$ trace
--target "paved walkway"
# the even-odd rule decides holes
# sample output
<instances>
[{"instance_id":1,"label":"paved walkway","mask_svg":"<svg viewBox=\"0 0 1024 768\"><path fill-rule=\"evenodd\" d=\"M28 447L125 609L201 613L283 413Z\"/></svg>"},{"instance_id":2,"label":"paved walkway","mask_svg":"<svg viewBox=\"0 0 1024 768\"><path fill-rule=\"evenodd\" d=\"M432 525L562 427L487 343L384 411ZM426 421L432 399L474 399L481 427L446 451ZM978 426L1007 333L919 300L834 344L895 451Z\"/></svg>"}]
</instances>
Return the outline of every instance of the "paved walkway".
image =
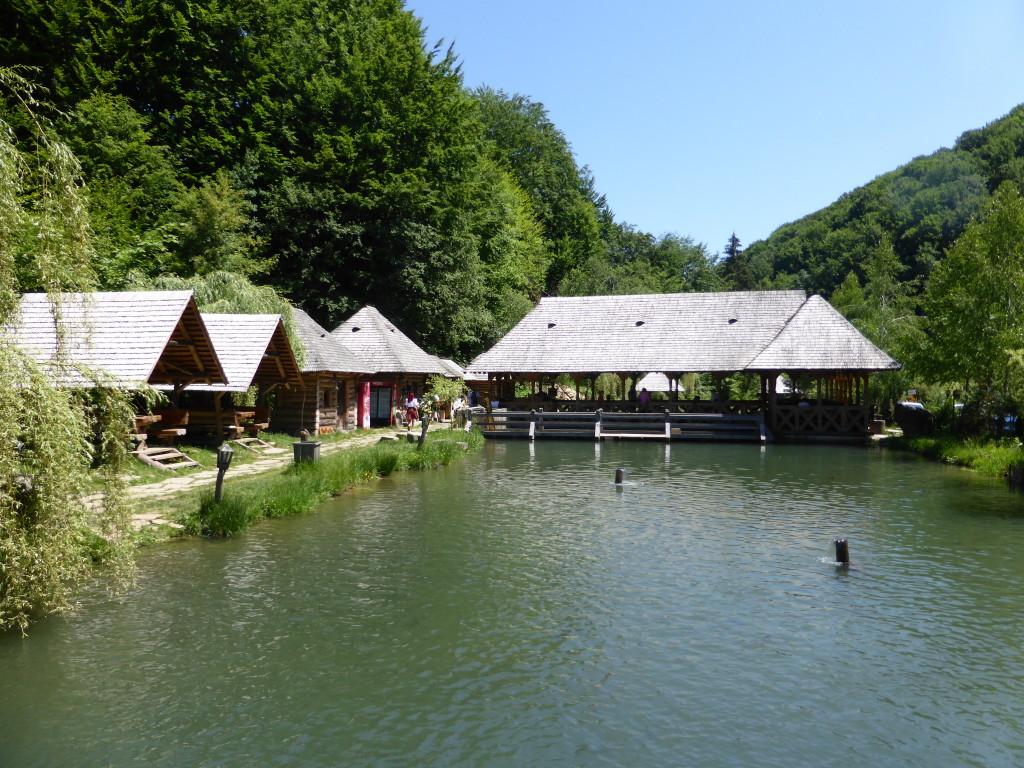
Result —
<instances>
[{"instance_id":1,"label":"paved walkway","mask_svg":"<svg viewBox=\"0 0 1024 768\"><path fill-rule=\"evenodd\" d=\"M205 486L215 485L218 469L211 469L178 476L174 476L162 481L129 487L126 494L132 501L142 501L169 497ZM231 479L264 473L285 468L293 462L293 454L285 448L275 448L264 451L264 457L252 462L239 465L229 470L226 476ZM375 444L387 437L381 434L361 436L334 443L324 443L321 447L321 455L327 455L338 451ZM152 525L165 525L180 528L177 524L163 518L160 513L133 514L133 525L137 530ZM82 499L86 506L93 510L102 504L102 494L95 494ZM430 431L448 430L450 425L446 423L430 424ZM393 434L400 440L408 434L418 434L418 430L410 433L396 430Z\"/></svg>"}]
</instances>

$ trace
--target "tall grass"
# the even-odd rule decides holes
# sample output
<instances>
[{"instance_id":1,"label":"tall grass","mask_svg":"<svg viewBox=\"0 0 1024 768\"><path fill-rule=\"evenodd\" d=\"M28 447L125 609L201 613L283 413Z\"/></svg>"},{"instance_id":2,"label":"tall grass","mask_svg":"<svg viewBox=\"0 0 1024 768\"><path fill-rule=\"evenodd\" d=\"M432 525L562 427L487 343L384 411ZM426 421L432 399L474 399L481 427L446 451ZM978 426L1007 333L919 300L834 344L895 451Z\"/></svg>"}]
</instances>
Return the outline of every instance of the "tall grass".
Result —
<instances>
[{"instance_id":1,"label":"tall grass","mask_svg":"<svg viewBox=\"0 0 1024 768\"><path fill-rule=\"evenodd\" d=\"M954 437L926 437L902 440L902 444L911 450L929 458L955 465L967 467L989 476L1006 477L1013 466L1024 464L1024 449L1018 439L1010 437L994 440L972 439L962 439Z\"/></svg>"},{"instance_id":2,"label":"tall grass","mask_svg":"<svg viewBox=\"0 0 1024 768\"><path fill-rule=\"evenodd\" d=\"M459 433L462 443L450 438L428 439L419 450L414 444L390 442L331 454L323 457L319 462L294 465L281 474L237 483L229 483L225 486L222 502L218 504L210 492L200 498L198 509L188 512L181 521L187 533L214 536L234 536L261 518L275 518L309 511L330 497L339 495L351 487L404 470L421 470L450 464L468 449L479 449L484 439L477 431L467 434Z\"/></svg>"}]
</instances>

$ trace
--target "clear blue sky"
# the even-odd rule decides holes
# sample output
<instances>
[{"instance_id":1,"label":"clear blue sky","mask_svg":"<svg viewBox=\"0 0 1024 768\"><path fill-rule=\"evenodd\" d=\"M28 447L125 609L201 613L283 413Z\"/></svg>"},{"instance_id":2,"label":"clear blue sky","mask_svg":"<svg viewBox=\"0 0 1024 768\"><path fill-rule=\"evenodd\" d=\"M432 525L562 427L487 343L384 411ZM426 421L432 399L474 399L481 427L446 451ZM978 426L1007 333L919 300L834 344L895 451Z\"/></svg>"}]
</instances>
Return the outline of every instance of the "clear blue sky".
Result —
<instances>
[{"instance_id":1,"label":"clear blue sky","mask_svg":"<svg viewBox=\"0 0 1024 768\"><path fill-rule=\"evenodd\" d=\"M721 251L733 230L745 245L768 235L776 227L826 206L840 195L918 156L952 145L960 133L998 119L1024 100L1024 3L1019 0L864 0L860 2L736 0L727 3L669 0L406 0L406 6L427 26L427 40L453 42L469 89L483 84L544 103L553 122L571 141L578 163L589 166L617 219L657 235L674 231Z\"/></svg>"}]
</instances>

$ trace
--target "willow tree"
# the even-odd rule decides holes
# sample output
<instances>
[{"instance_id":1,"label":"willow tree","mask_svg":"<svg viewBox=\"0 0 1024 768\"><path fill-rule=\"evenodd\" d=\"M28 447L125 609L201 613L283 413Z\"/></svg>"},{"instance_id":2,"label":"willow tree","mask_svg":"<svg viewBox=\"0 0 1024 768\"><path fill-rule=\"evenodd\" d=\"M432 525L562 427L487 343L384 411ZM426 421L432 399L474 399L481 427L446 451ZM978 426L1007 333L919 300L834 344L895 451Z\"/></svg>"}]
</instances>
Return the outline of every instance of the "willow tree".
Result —
<instances>
[{"instance_id":1,"label":"willow tree","mask_svg":"<svg viewBox=\"0 0 1024 768\"><path fill-rule=\"evenodd\" d=\"M131 410L127 396L113 387L73 389L54 385L74 367L65 347L60 317L60 293L90 288L92 253L86 205L81 189L78 163L66 146L52 138L51 126L42 118L30 84L16 71L0 68L0 329L16 314L19 294L27 289L47 291L54 302L58 353L45 370L15 346L9 334L0 332L0 630L17 628L24 632L34 616L71 609L75 587L89 572L95 554L109 559L120 579L129 579L132 571L127 509L121 478ZM103 513L87 513L82 502L91 465L98 465L104 481Z\"/></svg>"}]
</instances>

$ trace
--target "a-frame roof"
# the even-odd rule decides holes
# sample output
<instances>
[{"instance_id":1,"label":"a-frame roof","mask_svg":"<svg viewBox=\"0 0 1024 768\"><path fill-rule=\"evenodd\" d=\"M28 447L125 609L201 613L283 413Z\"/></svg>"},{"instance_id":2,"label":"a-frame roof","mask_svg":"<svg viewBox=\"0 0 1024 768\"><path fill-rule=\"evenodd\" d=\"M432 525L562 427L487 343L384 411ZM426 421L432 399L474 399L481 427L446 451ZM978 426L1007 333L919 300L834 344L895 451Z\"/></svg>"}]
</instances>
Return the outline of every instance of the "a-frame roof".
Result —
<instances>
[{"instance_id":1,"label":"a-frame roof","mask_svg":"<svg viewBox=\"0 0 1024 768\"><path fill-rule=\"evenodd\" d=\"M145 383L183 386L192 383L226 383L225 375L191 291L152 291L148 292L105 292L60 294L55 303L45 294L27 294L22 297L17 313L8 329L17 345L50 370L57 382L68 386L90 384L88 378L60 364L99 371L111 385L130 386ZM58 323L62 331L64 358L58 359Z\"/></svg>"},{"instance_id":2,"label":"a-frame roof","mask_svg":"<svg viewBox=\"0 0 1024 768\"><path fill-rule=\"evenodd\" d=\"M731 372L747 370L812 370L855 370L880 370L896 368L900 365L872 345L821 298L806 299L802 291L737 292L545 298L497 344L472 362L468 369L502 373L689 372ZM833 354L826 354L828 344L834 348Z\"/></svg>"},{"instance_id":3,"label":"a-frame roof","mask_svg":"<svg viewBox=\"0 0 1024 768\"><path fill-rule=\"evenodd\" d=\"M187 388L193 391L243 392L253 385L291 385L300 383L299 370L280 315L224 314L203 313L202 317L227 377L227 383L218 385L198 384Z\"/></svg>"},{"instance_id":4,"label":"a-frame roof","mask_svg":"<svg viewBox=\"0 0 1024 768\"><path fill-rule=\"evenodd\" d=\"M775 339L747 365L748 370L823 371L854 370L864 371L893 370L901 367L895 360L874 345L821 296L813 295L798 310Z\"/></svg>"},{"instance_id":5,"label":"a-frame roof","mask_svg":"<svg viewBox=\"0 0 1024 768\"><path fill-rule=\"evenodd\" d=\"M305 353L302 368L302 373L374 373L373 369L344 345L331 337L330 333L301 309L293 308L293 319L296 332L303 344Z\"/></svg>"},{"instance_id":6,"label":"a-frame roof","mask_svg":"<svg viewBox=\"0 0 1024 768\"><path fill-rule=\"evenodd\" d=\"M466 377L466 371L453 360L436 356L435 357L445 371L446 378L463 379Z\"/></svg>"},{"instance_id":7,"label":"a-frame roof","mask_svg":"<svg viewBox=\"0 0 1024 768\"><path fill-rule=\"evenodd\" d=\"M490 350L477 357L469 367L473 370L528 373L665 371L690 372L728 372L740 370L776 336L804 301L803 291L661 294L546 298Z\"/></svg>"},{"instance_id":8,"label":"a-frame roof","mask_svg":"<svg viewBox=\"0 0 1024 768\"><path fill-rule=\"evenodd\" d=\"M336 328L330 335L333 340L342 344L368 364L374 373L446 374L446 370L439 360L424 351L372 306L366 306Z\"/></svg>"}]
</instances>

